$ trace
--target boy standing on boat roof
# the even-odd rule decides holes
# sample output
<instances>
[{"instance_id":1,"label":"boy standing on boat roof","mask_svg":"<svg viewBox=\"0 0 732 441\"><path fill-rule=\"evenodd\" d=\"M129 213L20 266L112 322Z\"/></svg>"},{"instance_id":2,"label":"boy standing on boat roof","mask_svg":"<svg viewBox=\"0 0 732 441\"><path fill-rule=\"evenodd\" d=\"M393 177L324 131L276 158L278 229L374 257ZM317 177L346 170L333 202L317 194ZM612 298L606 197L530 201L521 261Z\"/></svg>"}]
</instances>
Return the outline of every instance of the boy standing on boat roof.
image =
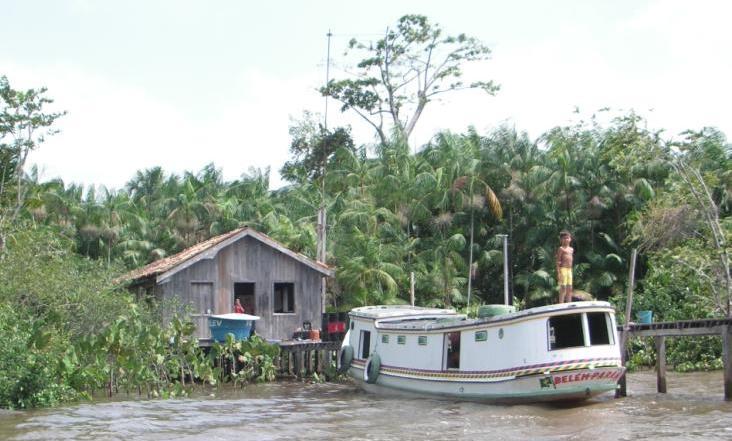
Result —
<instances>
[{"instance_id":1,"label":"boy standing on boat roof","mask_svg":"<svg viewBox=\"0 0 732 441\"><path fill-rule=\"evenodd\" d=\"M560 246L557 250L556 257L557 277L559 285L559 299L558 303L571 302L573 293L572 269L574 249L570 245L572 237L568 231L565 230L560 233Z\"/></svg>"}]
</instances>

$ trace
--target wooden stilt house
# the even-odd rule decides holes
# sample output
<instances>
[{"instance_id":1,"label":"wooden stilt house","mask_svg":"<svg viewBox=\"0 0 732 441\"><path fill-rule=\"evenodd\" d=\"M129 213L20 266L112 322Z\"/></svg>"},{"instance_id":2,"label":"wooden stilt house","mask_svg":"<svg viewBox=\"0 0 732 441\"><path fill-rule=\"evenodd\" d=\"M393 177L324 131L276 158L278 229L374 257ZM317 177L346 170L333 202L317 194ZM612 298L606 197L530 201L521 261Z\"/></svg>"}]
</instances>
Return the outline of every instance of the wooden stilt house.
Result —
<instances>
[{"instance_id":1,"label":"wooden stilt house","mask_svg":"<svg viewBox=\"0 0 732 441\"><path fill-rule=\"evenodd\" d=\"M177 300L181 305L190 305L193 311L192 318L197 327L197 336L204 341L210 338L208 315L233 312L234 299L239 299L247 314L257 315L261 318L256 324L256 334L271 340L282 340L291 338L294 331L306 322L310 322L313 328L321 328L322 306L321 284L324 277L333 277L333 270L326 265L291 250L264 234L248 227L243 227L200 243L169 257L157 261L129 273L123 278L133 292L143 295L153 296L159 301Z\"/></svg>"}]
</instances>

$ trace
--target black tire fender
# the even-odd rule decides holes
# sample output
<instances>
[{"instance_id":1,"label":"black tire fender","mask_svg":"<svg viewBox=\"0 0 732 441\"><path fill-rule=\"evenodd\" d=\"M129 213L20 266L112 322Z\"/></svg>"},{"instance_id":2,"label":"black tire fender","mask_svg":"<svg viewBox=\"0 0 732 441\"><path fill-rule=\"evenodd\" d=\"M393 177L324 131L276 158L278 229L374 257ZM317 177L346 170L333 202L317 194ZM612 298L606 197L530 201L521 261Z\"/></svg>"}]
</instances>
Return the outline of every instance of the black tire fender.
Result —
<instances>
[{"instance_id":1,"label":"black tire fender","mask_svg":"<svg viewBox=\"0 0 732 441\"><path fill-rule=\"evenodd\" d=\"M376 382L378 378L380 371L380 356L376 353L372 353L367 360L364 369L363 378L366 383L372 384Z\"/></svg>"},{"instance_id":2,"label":"black tire fender","mask_svg":"<svg viewBox=\"0 0 732 441\"><path fill-rule=\"evenodd\" d=\"M353 347L349 345L345 345L340 348L337 361L337 368L339 372L343 373L347 371L350 367L353 360Z\"/></svg>"}]
</instances>

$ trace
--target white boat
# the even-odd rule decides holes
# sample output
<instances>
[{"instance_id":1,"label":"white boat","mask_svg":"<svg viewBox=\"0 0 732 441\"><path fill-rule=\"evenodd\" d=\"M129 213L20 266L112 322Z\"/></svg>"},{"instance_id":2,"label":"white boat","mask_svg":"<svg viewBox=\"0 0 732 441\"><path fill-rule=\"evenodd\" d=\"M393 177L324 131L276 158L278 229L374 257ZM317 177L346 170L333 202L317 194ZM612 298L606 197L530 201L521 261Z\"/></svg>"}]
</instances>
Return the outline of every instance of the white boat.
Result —
<instances>
[{"instance_id":1,"label":"white boat","mask_svg":"<svg viewBox=\"0 0 732 441\"><path fill-rule=\"evenodd\" d=\"M625 369L622 365L613 306L606 302L590 301L545 306L515 312L501 305L483 308L479 318L469 319L449 309L435 309L405 306L371 306L356 308L350 312L350 324L339 354L339 367L355 379L368 391L398 391L458 399L494 402L535 402L565 400L581 400L614 390Z\"/></svg>"}]
</instances>

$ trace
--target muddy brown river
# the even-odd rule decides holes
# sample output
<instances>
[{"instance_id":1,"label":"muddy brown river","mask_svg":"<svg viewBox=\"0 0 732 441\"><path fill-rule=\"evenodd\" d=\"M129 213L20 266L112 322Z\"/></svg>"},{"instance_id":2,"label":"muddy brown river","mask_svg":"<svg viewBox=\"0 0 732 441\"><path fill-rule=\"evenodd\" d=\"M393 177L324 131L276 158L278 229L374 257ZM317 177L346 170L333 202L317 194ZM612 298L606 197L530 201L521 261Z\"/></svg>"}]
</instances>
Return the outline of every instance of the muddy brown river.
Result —
<instances>
[{"instance_id":1,"label":"muddy brown river","mask_svg":"<svg viewBox=\"0 0 732 441\"><path fill-rule=\"evenodd\" d=\"M500 405L372 395L347 384L306 384L294 382L247 386L243 389L218 389L212 394L177 400L147 400L121 394L111 401L98 401L42 410L0 413L0 440L373 440L728 440L732 440L732 402L723 401L722 372L682 374L668 374L668 394L656 394L654 372L631 373L628 380L629 397L617 400L610 394L576 405Z\"/></svg>"}]
</instances>

